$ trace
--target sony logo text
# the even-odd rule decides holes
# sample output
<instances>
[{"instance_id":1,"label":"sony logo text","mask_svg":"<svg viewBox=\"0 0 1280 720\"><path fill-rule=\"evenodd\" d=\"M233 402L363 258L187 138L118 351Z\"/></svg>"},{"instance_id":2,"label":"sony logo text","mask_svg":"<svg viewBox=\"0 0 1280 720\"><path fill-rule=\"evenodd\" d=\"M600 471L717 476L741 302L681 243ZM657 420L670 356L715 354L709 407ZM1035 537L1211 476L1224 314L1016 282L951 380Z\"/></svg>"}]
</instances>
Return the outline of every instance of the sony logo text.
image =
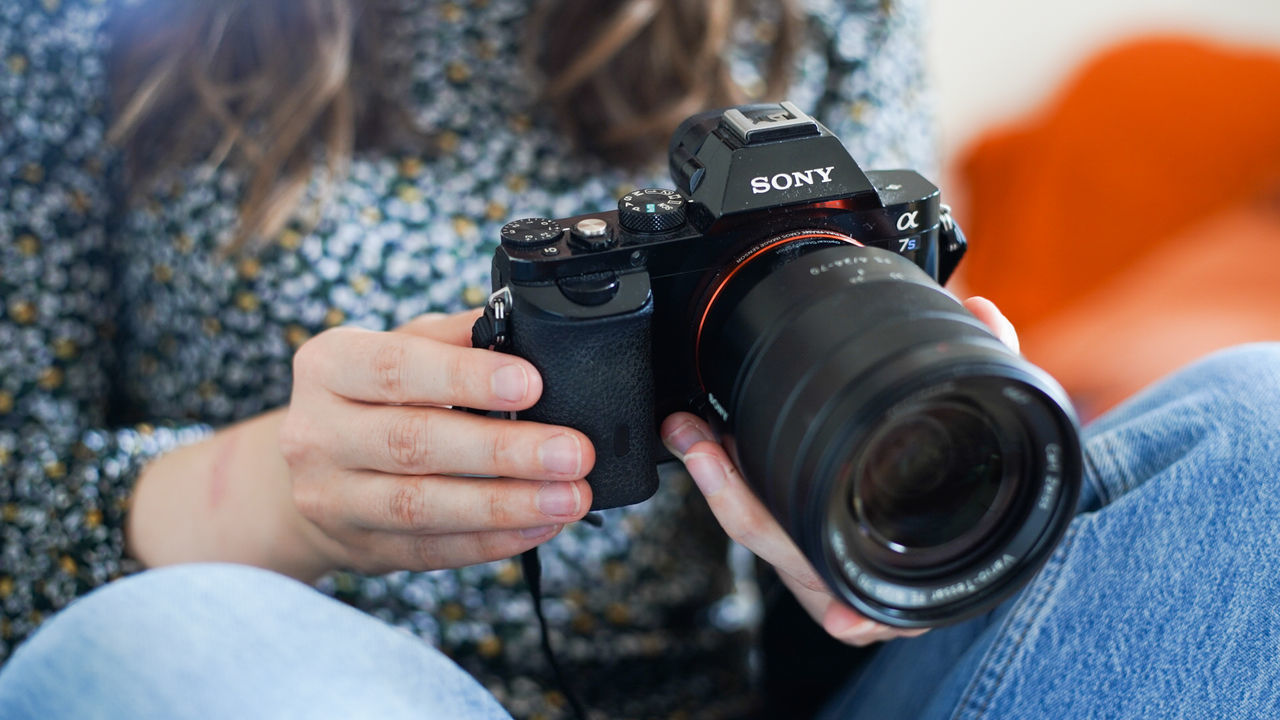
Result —
<instances>
[{"instance_id":1,"label":"sony logo text","mask_svg":"<svg viewBox=\"0 0 1280 720\"><path fill-rule=\"evenodd\" d=\"M787 190L817 183L824 184L831 182L831 173L835 166L830 166L823 168L814 168L806 170L775 174L771 177L765 176L758 176L751 179L751 186L753 194L765 193L771 190Z\"/></svg>"}]
</instances>

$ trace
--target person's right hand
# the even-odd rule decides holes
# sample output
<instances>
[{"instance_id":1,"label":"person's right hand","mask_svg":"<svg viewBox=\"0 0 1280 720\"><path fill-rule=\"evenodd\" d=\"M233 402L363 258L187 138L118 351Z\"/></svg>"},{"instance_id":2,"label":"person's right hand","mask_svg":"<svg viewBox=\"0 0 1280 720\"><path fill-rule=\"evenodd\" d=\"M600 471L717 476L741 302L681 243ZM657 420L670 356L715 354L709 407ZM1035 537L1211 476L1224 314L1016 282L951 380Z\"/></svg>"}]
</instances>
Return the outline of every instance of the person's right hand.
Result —
<instances>
[{"instance_id":1,"label":"person's right hand","mask_svg":"<svg viewBox=\"0 0 1280 720\"><path fill-rule=\"evenodd\" d=\"M470 347L470 328L478 313L424 316L391 333L336 327L306 342L295 355L292 399L278 437L290 473L293 499L301 515L321 531L312 541L331 566L374 572L458 567L512 556L552 538L567 523L583 518L591 504L591 491L584 478L594 463L594 450L583 433L567 428L471 415L449 406L502 411L527 410L543 391L540 376L529 362L514 356Z\"/></svg>"}]
</instances>

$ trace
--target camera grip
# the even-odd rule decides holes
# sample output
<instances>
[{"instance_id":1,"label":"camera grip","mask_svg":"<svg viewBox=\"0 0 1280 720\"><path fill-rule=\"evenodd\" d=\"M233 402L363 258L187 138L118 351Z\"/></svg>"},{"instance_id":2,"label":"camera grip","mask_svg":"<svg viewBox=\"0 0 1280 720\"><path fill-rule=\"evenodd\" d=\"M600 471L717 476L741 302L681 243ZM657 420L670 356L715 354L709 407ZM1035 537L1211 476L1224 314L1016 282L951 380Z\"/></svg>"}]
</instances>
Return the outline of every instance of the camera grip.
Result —
<instances>
[{"instance_id":1,"label":"camera grip","mask_svg":"<svg viewBox=\"0 0 1280 720\"><path fill-rule=\"evenodd\" d=\"M532 303L521 303L518 295L510 319L511 351L531 362L542 376L543 391L537 404L518 415L519 419L571 427L584 433L594 445L596 458L593 470L585 477L593 490L593 511L641 502L654 494L658 484L655 456L654 386L650 342L653 308L651 296L640 307L626 313L595 318L567 317L546 312Z\"/></svg>"}]
</instances>

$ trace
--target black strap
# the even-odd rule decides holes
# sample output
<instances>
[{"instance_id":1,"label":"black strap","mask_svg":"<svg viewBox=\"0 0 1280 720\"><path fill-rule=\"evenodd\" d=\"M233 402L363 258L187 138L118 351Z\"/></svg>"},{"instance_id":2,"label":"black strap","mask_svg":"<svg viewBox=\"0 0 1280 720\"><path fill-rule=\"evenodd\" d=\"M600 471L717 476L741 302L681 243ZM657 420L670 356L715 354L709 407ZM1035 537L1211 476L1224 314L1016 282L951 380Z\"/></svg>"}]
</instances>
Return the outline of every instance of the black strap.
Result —
<instances>
[{"instance_id":1,"label":"black strap","mask_svg":"<svg viewBox=\"0 0 1280 720\"><path fill-rule=\"evenodd\" d=\"M556 681L578 720L588 720L584 707L563 673L551 644L549 628L542 606L541 577L541 565L537 546L522 553L521 562L525 581L532 596L534 611L539 623L542 649L553 671Z\"/></svg>"},{"instance_id":2,"label":"black strap","mask_svg":"<svg viewBox=\"0 0 1280 720\"><path fill-rule=\"evenodd\" d=\"M553 672L556 682L578 720L587 720L587 714L581 701L568 682L560 666L551 643L550 632L542 604L541 565L537 546L521 554L521 565L525 581L532 597L534 612L539 624L542 650ZM502 351L509 345L508 325L506 314L507 308L501 305L502 301L496 294L486 306L484 314L474 322L472 330L472 342L474 347ZM591 512L583 520L598 528L602 523L601 517ZM471 412L486 413L481 411L467 409Z\"/></svg>"}]
</instances>

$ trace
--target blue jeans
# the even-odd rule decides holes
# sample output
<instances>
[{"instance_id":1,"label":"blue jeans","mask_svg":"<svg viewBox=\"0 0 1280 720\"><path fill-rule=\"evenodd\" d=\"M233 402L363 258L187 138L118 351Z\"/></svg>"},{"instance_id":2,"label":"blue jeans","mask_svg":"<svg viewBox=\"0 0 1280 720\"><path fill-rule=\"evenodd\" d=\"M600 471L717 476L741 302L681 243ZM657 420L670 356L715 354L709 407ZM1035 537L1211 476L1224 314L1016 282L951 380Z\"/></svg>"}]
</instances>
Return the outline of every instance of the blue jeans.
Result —
<instances>
[{"instance_id":1,"label":"blue jeans","mask_svg":"<svg viewBox=\"0 0 1280 720\"><path fill-rule=\"evenodd\" d=\"M511 719L508 713L469 674L413 636L331 599L304 584L268 571L238 565L183 565L149 571L105 586L67 607L20 647L0 674L0 718L7 720L170 719L174 720L264 718L280 719L361 718L432 720Z\"/></svg>"},{"instance_id":2,"label":"blue jeans","mask_svg":"<svg viewBox=\"0 0 1280 720\"><path fill-rule=\"evenodd\" d=\"M1022 592L983 617L883 646L828 706L822 718L1211 718L1276 717L1280 710L1280 345L1253 345L1219 353L1151 388L1090 426L1087 432L1085 487L1076 521L1044 569ZM427 645L298 584L260 570L230 566L185 566L144 573L92 593L49 622L0 672L0 718L269 717L507 718L485 690Z\"/></svg>"}]
</instances>

